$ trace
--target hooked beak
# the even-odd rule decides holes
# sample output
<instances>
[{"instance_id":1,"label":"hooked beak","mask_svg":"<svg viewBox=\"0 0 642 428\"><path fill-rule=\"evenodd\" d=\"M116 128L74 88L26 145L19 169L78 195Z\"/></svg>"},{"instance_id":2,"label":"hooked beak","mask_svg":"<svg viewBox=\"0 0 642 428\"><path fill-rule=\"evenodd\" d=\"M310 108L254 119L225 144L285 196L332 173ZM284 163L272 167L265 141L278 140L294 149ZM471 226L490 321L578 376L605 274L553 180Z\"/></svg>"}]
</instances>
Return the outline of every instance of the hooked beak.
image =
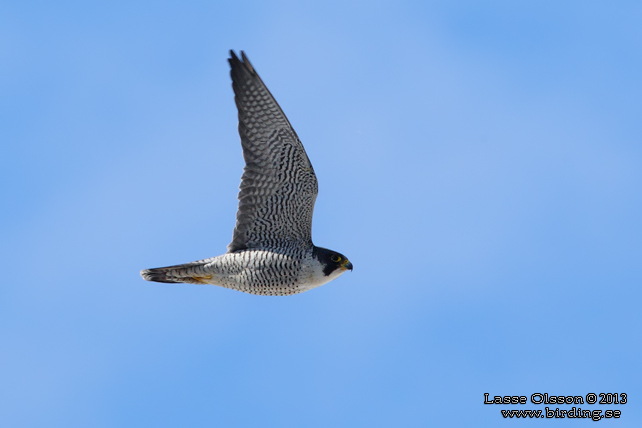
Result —
<instances>
[{"instance_id":1,"label":"hooked beak","mask_svg":"<svg viewBox=\"0 0 642 428\"><path fill-rule=\"evenodd\" d=\"M344 269L352 271L353 270L353 266L352 263L346 260L346 261L342 266Z\"/></svg>"}]
</instances>

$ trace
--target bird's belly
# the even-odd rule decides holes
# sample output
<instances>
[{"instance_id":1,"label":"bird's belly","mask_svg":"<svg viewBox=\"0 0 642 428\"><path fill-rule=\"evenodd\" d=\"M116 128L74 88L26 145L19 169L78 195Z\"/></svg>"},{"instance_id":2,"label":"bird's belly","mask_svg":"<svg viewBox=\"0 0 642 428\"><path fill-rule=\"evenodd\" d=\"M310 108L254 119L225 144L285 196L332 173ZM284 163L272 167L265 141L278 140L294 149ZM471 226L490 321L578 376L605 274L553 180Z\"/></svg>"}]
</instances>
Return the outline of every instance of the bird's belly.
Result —
<instances>
[{"instance_id":1,"label":"bird's belly","mask_svg":"<svg viewBox=\"0 0 642 428\"><path fill-rule=\"evenodd\" d=\"M205 282L256 295L272 295L279 296L297 294L308 290L322 284L308 276L302 266L302 262L298 258L282 254L263 251L250 250L241 252L223 255L212 264L212 277Z\"/></svg>"}]
</instances>

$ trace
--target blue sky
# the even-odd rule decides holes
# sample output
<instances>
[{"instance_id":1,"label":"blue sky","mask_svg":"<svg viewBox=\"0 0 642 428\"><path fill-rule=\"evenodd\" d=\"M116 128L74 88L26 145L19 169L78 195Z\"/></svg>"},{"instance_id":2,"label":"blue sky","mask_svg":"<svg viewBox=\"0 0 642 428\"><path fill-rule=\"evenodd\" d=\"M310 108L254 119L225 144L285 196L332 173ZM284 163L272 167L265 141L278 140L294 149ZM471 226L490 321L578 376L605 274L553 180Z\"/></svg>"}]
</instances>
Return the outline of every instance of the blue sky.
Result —
<instances>
[{"instance_id":1,"label":"blue sky","mask_svg":"<svg viewBox=\"0 0 642 428\"><path fill-rule=\"evenodd\" d=\"M639 427L642 422L641 316L642 188L642 7L639 2L376 1L270 2L48 2L12 1L0 5L0 190L0 257L4 274L0 288L0 425L15 427L279 427L583 425L590 421L561 419L504 421L500 409L544 409L544 405L484 406L484 395L627 393L629 404L584 408L621 410L620 420L601 420L600 426ZM302 139L320 181L312 234L316 244L347 254L356 270L316 290L283 299L253 296L217 287L147 283L138 271L222 254L232 237L242 160L227 61L228 49L245 50Z\"/></svg>"}]
</instances>

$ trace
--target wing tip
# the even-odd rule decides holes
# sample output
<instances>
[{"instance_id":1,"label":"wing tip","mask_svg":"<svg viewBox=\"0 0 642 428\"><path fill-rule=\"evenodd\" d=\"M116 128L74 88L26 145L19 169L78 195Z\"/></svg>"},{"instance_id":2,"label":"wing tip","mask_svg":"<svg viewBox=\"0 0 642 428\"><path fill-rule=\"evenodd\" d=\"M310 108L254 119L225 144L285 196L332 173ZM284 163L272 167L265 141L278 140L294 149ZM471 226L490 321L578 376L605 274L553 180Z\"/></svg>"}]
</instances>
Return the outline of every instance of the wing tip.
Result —
<instances>
[{"instance_id":1,"label":"wing tip","mask_svg":"<svg viewBox=\"0 0 642 428\"><path fill-rule=\"evenodd\" d=\"M243 68L252 75L256 75L257 74L244 51L242 49L240 52L240 60L234 50L229 50L230 56L228 60L229 64L231 65L232 71L239 68Z\"/></svg>"}]
</instances>

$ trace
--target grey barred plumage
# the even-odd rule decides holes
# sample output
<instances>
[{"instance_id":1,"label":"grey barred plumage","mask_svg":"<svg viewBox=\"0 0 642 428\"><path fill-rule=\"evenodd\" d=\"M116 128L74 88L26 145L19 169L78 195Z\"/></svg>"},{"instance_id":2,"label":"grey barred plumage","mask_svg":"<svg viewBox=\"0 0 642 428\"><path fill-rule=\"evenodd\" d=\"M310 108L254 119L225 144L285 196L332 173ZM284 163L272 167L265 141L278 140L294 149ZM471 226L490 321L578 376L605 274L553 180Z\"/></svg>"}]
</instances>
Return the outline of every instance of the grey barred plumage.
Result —
<instances>
[{"instance_id":1,"label":"grey barred plumage","mask_svg":"<svg viewBox=\"0 0 642 428\"><path fill-rule=\"evenodd\" d=\"M228 247L229 252L249 248L273 247L290 242L301 243L306 242L311 245L311 229L312 213L318 190L316 177L313 168L297 135L279 106L243 53L243 62L232 52L229 60L239 120L238 128L246 164L240 186L237 222L232 241Z\"/></svg>"},{"instance_id":2,"label":"grey barred plumage","mask_svg":"<svg viewBox=\"0 0 642 428\"><path fill-rule=\"evenodd\" d=\"M238 127L246 165L241 180L236 226L226 254L185 264L140 271L143 278L149 281L172 283L207 283L259 295L288 295L303 292L333 280L347 270L352 270L352 264L342 254L313 245L311 237L312 216L318 188L316 175L302 144L287 118L244 54L239 58L230 50L231 75L239 119Z\"/></svg>"}]
</instances>

